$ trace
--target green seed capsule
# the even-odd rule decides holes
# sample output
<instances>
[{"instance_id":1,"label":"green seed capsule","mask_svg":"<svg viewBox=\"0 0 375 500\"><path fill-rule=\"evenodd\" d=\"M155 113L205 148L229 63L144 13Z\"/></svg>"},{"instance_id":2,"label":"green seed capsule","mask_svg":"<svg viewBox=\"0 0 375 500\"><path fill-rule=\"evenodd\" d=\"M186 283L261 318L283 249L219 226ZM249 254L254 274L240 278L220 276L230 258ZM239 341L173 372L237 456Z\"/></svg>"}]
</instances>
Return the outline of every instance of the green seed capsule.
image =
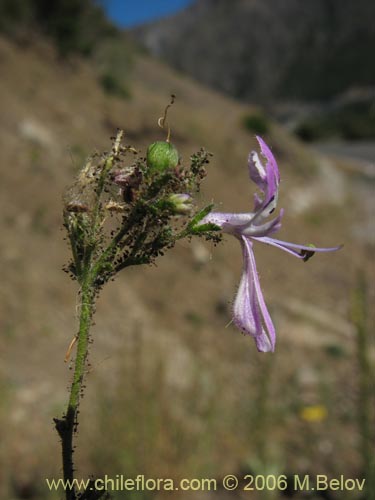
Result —
<instances>
[{"instance_id":1,"label":"green seed capsule","mask_svg":"<svg viewBox=\"0 0 375 500\"><path fill-rule=\"evenodd\" d=\"M147 164L150 170L155 171L161 172L170 168L173 168L177 166L179 162L179 155L177 150L174 145L168 142L164 141L157 141L149 146L147 150Z\"/></svg>"}]
</instances>

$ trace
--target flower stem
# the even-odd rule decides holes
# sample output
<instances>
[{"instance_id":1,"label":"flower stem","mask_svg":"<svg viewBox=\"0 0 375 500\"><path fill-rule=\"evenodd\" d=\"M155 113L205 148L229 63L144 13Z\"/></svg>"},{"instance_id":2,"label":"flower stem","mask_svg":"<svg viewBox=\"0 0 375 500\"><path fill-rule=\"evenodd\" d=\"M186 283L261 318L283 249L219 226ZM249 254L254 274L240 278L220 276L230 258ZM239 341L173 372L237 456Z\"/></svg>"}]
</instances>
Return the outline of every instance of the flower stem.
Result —
<instances>
[{"instance_id":1,"label":"flower stem","mask_svg":"<svg viewBox=\"0 0 375 500\"><path fill-rule=\"evenodd\" d=\"M77 417L79 403L82 391L89 341L89 332L95 304L95 291L93 285L93 274L87 271L83 280L81 289L80 314L80 319L74 372L67 409L65 414L62 419L55 419L56 428L61 438L64 481L68 481L66 492L66 500L73 500L77 499L75 490L72 482L74 477L73 450L73 437L78 424Z\"/></svg>"}]
</instances>

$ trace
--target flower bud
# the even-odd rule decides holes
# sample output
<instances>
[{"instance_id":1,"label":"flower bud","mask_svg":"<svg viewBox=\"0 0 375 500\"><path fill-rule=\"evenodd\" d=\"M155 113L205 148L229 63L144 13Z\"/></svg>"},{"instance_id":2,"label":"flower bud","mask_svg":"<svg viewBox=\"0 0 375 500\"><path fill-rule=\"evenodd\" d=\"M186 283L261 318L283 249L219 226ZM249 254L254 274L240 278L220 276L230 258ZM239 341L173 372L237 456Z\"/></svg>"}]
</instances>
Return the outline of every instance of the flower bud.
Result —
<instances>
[{"instance_id":1,"label":"flower bud","mask_svg":"<svg viewBox=\"0 0 375 500\"><path fill-rule=\"evenodd\" d=\"M150 145L147 150L147 165L151 171L162 172L170 168L174 168L178 165L179 161L179 155L177 150L174 145L169 142L165 141L157 141Z\"/></svg>"},{"instance_id":2,"label":"flower bud","mask_svg":"<svg viewBox=\"0 0 375 500\"><path fill-rule=\"evenodd\" d=\"M171 194L168 199L168 201L173 207L173 209L174 213L179 214L188 214L191 210L193 205L192 204L192 197L188 194Z\"/></svg>"}]
</instances>

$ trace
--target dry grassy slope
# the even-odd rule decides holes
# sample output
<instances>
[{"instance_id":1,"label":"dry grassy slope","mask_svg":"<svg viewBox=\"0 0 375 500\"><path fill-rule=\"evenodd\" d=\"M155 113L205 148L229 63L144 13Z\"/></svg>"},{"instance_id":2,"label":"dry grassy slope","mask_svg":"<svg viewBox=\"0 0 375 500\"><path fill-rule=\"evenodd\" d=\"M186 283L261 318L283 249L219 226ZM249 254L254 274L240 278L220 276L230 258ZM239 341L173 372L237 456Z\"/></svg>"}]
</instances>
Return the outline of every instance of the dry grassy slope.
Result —
<instances>
[{"instance_id":1,"label":"dry grassy slope","mask_svg":"<svg viewBox=\"0 0 375 500\"><path fill-rule=\"evenodd\" d=\"M174 140L185 160L202 145L215 154L201 200L214 200L226 210L249 210L251 203L251 187L247 180L246 157L255 140L239 126L245 107L204 88L145 57L139 58L131 78L132 100L125 101L103 95L89 66L78 61L72 66L59 64L48 46L18 48L0 40L0 69L1 231L0 254L2 268L0 315L1 319L0 417L8 429L0 453L1 472L21 483L49 474L59 474L59 449L50 418L63 410L69 373L62 360L77 323L74 317L76 287L61 270L69 255L61 229L61 195L83 158L94 149L107 148L115 127L123 127L134 146L142 148L163 135L155 125L172 91L179 97L170 115ZM92 470L93 453L90 438L99 424L89 409L99 404L101 391L112 395L117 383L121 389L123 362L130 339L140 334L145 350L143 370L146 374L152 362L162 359L164 373L160 380L170 393L171 414L187 411L186 395L194 382L205 380L209 396L216 395L218 408L225 411L229 422L221 435L218 423L217 442L211 449L214 473L235 465L250 449L236 433L244 393L251 398L262 364L251 340L243 337L232 327L224 328L230 319L230 304L238 282L241 266L240 248L230 238L217 248L206 247L213 259L199 267L195 255L202 247L181 243L154 267L127 271L104 291L98 305L94 343L91 353L93 367L82 409L87 428L79 437L87 445L81 455L84 473ZM329 373L332 384L339 383L342 373L355 372L352 355L353 340L351 327L346 321L349 294L353 283L353 269L361 256L365 263L365 253L351 235L351 225L360 212L352 186L334 167L321 162L274 125L267 139L280 160L283 181L280 205L286 208L284 239L327 245L346 242L346 249L337 254L317 257L305 265L273 249L257 247L256 252L265 294L275 318L279 342L274 358L277 375L273 392L280 394L280 385L290 382L307 365L329 371L321 346L342 343L346 354ZM179 472L179 462L168 455L157 470ZM298 417L292 413L274 433L285 437L289 425L298 425ZM194 424L194 432L204 432L192 410L185 429ZM113 423L110 413L103 432L109 432ZM356 454L345 463L349 469L356 465Z\"/></svg>"}]
</instances>

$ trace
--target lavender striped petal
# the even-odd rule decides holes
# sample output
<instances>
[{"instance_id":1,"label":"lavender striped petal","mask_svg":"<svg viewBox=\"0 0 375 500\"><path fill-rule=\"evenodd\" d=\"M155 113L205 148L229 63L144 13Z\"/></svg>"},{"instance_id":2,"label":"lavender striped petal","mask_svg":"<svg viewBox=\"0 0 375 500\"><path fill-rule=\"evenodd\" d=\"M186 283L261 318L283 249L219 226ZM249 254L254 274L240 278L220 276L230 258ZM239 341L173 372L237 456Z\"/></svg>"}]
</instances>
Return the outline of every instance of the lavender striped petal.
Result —
<instances>
[{"instance_id":1,"label":"lavender striped petal","mask_svg":"<svg viewBox=\"0 0 375 500\"><path fill-rule=\"evenodd\" d=\"M258 142L261 149L261 152L266 159L271 168L271 169L277 181L277 185L280 181L280 175L278 167L276 160L273 155L273 154L268 146L265 142L260 136L256 136L256 138Z\"/></svg>"},{"instance_id":2,"label":"lavender striped petal","mask_svg":"<svg viewBox=\"0 0 375 500\"><path fill-rule=\"evenodd\" d=\"M303 258L300 253L293 249L301 250L305 250L309 252L329 252L336 251L344 247L341 245L334 247L321 248L312 246L302 245L292 243L283 241L265 236L258 237L253 237L258 241L274 246L291 254L299 258Z\"/></svg>"},{"instance_id":3,"label":"lavender striped petal","mask_svg":"<svg viewBox=\"0 0 375 500\"><path fill-rule=\"evenodd\" d=\"M249 256L250 266L254 283L256 300L260 308L264 323L265 327L262 338L256 339L257 346L260 351L264 352L271 351L273 352L275 348L276 338L276 334L274 326L266 305L264 299L262 291L260 285L259 277L257 272L255 258L254 254L252 250L251 243L248 239L244 238L244 243L247 249ZM266 339L267 351L260 349L260 346L265 347L264 342Z\"/></svg>"},{"instance_id":4,"label":"lavender striped petal","mask_svg":"<svg viewBox=\"0 0 375 500\"><path fill-rule=\"evenodd\" d=\"M242 226L245 226L251 222L254 216L254 214L250 212L248 213L227 213L215 212L211 212L203 218L200 224L212 223L220 227L225 232L234 233L236 229Z\"/></svg>"},{"instance_id":5,"label":"lavender striped petal","mask_svg":"<svg viewBox=\"0 0 375 500\"><path fill-rule=\"evenodd\" d=\"M254 338L262 332L262 326L258 308L256 306L253 300L254 294L254 285L251 274L251 270L249 257L247 249L242 240L240 240L243 252L243 270L239 286L233 307L233 320L235 325L244 333L250 335Z\"/></svg>"},{"instance_id":6,"label":"lavender striped petal","mask_svg":"<svg viewBox=\"0 0 375 500\"><path fill-rule=\"evenodd\" d=\"M253 254L251 241L243 237L241 243L243 250L244 266L239 288L236 297L233 310L234 316L234 322L239 329L253 337L256 343L257 349L262 352L274 351L275 339L275 331L264 301L263 296L261 291Z\"/></svg>"}]
</instances>

